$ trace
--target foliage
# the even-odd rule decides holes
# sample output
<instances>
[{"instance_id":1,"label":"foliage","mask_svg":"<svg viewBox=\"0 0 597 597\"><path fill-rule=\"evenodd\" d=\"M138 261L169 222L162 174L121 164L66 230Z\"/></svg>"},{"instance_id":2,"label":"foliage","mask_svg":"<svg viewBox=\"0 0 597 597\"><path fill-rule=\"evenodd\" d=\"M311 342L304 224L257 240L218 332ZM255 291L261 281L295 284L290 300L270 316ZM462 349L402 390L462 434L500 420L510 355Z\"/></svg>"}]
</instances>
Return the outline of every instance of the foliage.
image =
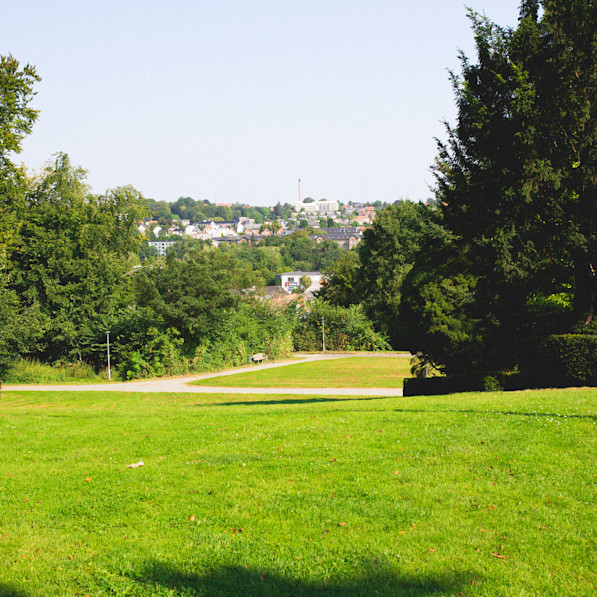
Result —
<instances>
[{"instance_id":1,"label":"foliage","mask_svg":"<svg viewBox=\"0 0 597 597\"><path fill-rule=\"evenodd\" d=\"M312 284L312 278L305 274L299 278L299 284L295 290L295 292L297 292L301 293L306 291Z\"/></svg>"},{"instance_id":2,"label":"foliage","mask_svg":"<svg viewBox=\"0 0 597 597\"><path fill-rule=\"evenodd\" d=\"M539 346L536 355L536 372L554 386L571 385L586 385L593 386L597 385L597 335L591 334L564 334L548 336Z\"/></svg>"},{"instance_id":3,"label":"foliage","mask_svg":"<svg viewBox=\"0 0 597 597\"><path fill-rule=\"evenodd\" d=\"M347 307L352 304L357 304L360 300L358 289L361 262L357 251L351 250L343 253L339 259L328 268L324 270L324 278L322 283L322 287L318 294L319 297L332 304L340 306Z\"/></svg>"},{"instance_id":4,"label":"foliage","mask_svg":"<svg viewBox=\"0 0 597 597\"><path fill-rule=\"evenodd\" d=\"M35 337L36 324L39 322L34 309L22 308L18 294L9 288L9 283L15 275L12 260L18 245L21 209L29 184L24 167L16 167L8 157L13 153L20 153L22 140L30 132L39 113L29 106L35 94L33 90L34 84L40 80L33 66L27 65L21 69L17 60L10 55L0 57L0 376L13 358L30 347L30 343Z\"/></svg>"},{"instance_id":5,"label":"foliage","mask_svg":"<svg viewBox=\"0 0 597 597\"><path fill-rule=\"evenodd\" d=\"M416 377L405 379L404 386L404 396L410 397L415 396L431 396L470 392L487 392L507 390L519 390L534 387L534 379L516 374L505 374L501 372L478 372L464 375L454 375L424 378Z\"/></svg>"},{"instance_id":6,"label":"foliage","mask_svg":"<svg viewBox=\"0 0 597 597\"><path fill-rule=\"evenodd\" d=\"M325 344L327 350L386 350L390 348L386 339L375 331L371 323L365 315L361 306L357 305L352 305L347 308L328 304L319 298L313 302L300 304L296 307L292 304L289 309L296 309L296 323L293 333L293 337L295 350L306 351L318 351L322 349L323 339L323 331L325 331ZM322 318L324 327L322 331Z\"/></svg>"},{"instance_id":7,"label":"foliage","mask_svg":"<svg viewBox=\"0 0 597 597\"><path fill-rule=\"evenodd\" d=\"M399 204L392 204L381 211L373 222L373 227L365 231L364 239L359 246L360 264L358 271L358 284L356 288L356 299L363 302L365 312L375 324L376 328L389 337L392 346L399 347L403 339L399 326L399 313L402 296L402 285L417 256L435 236L444 234L440 224L438 214L423 204L404 201ZM334 288L332 292L340 295L342 302L346 301L345 295L347 288L353 286L350 276L350 265L356 270L357 266L353 263L342 264L345 273L330 280L330 285L339 284L339 288Z\"/></svg>"},{"instance_id":8,"label":"foliage","mask_svg":"<svg viewBox=\"0 0 597 597\"><path fill-rule=\"evenodd\" d=\"M136 306L126 310L111 324L113 361L126 379L167 375L178 375L194 372L217 370L246 364L252 354L263 352L273 360L289 357L292 349L291 332L291 319L283 312L267 302L236 294L230 295L234 301L234 308L221 310L222 306L215 301L207 304L208 312L188 311L189 319L194 312L201 321L210 322L210 317L214 318L206 329L193 328L191 338L181 336L179 327L168 326L168 322L187 321L184 310L201 304L193 302L197 297L193 295L201 290L196 287L188 295L180 294L177 303L172 303L168 306L169 320L160 310L166 307L157 301L150 301L143 307ZM160 279L160 287L171 300L182 290L164 287L165 279ZM147 288L146 282L138 280L139 288Z\"/></svg>"},{"instance_id":9,"label":"foliage","mask_svg":"<svg viewBox=\"0 0 597 597\"><path fill-rule=\"evenodd\" d=\"M180 259L175 252L168 252L164 263L160 263L135 275L135 288L137 304L141 307L149 309L159 319L164 322L164 327L177 329L190 350L198 345L204 337L212 337L218 325L226 320L239 301L238 290L252 286L250 272L243 270L235 260L228 255L216 250L192 246Z\"/></svg>"},{"instance_id":10,"label":"foliage","mask_svg":"<svg viewBox=\"0 0 597 597\"><path fill-rule=\"evenodd\" d=\"M283 310L278 309L267 302L249 298L240 302L237 307L227 320L223 322L217 333L213 337L206 339L198 346L191 364L193 371L216 370L234 366L246 365L252 355L260 352L265 354L272 360L288 358L292 353L291 321Z\"/></svg>"},{"instance_id":11,"label":"foliage","mask_svg":"<svg viewBox=\"0 0 597 597\"><path fill-rule=\"evenodd\" d=\"M433 365L425 354L420 351L410 358L410 369L411 375L417 378L426 378L438 376L440 373Z\"/></svg>"},{"instance_id":12,"label":"foliage","mask_svg":"<svg viewBox=\"0 0 597 597\"><path fill-rule=\"evenodd\" d=\"M13 153L20 153L22 140L30 133L38 115L38 111L28 106L36 93L33 89L34 84L41 80L34 67L28 64L21 69L18 61L9 54L8 56L0 56L0 168L7 168L8 154Z\"/></svg>"},{"instance_id":13,"label":"foliage","mask_svg":"<svg viewBox=\"0 0 597 597\"><path fill-rule=\"evenodd\" d=\"M0 376L4 375L14 361L34 351L35 344L43 334L46 320L41 313L36 303L24 309L15 291L4 289L0 284Z\"/></svg>"},{"instance_id":14,"label":"foliage","mask_svg":"<svg viewBox=\"0 0 597 597\"><path fill-rule=\"evenodd\" d=\"M19 235L19 250L14 252L11 257L15 274L9 285L20 297L24 309L39 309L44 321L44 335L37 340L36 353L48 360L83 358L88 357L88 348L99 331L105 329L105 319L111 317L129 301L130 280L125 274L130 270L129 255L137 250L138 239L134 232L134 223L143 213L139 195L131 186L112 190L101 196L91 195L85 183L85 172L79 168L73 168L66 154L59 154L32 185L25 201Z\"/></svg>"},{"instance_id":15,"label":"foliage","mask_svg":"<svg viewBox=\"0 0 597 597\"><path fill-rule=\"evenodd\" d=\"M444 225L450 234L447 244L433 249L428 259L419 261L409 279L409 301L402 318L418 331L418 339L411 333L413 345L449 371L505 369L524 364L525 355L538 338L571 329L574 320L589 324L594 315L597 286L594 264L597 260L596 142L597 102L594 95L597 54L593 36L597 15L590 1L576 0L567 4L558 0L532 1L523 1L518 29L507 30L474 13L470 13L477 49L476 64L461 56L462 74L452 76L458 110L457 126L448 128L448 143L441 143L436 167L437 189ZM564 289L572 298L555 299ZM432 305L440 300L440 309Z\"/></svg>"},{"instance_id":16,"label":"foliage","mask_svg":"<svg viewBox=\"0 0 597 597\"><path fill-rule=\"evenodd\" d=\"M188 372L180 366L185 361L181 358L180 346L183 342L177 330L169 328L162 332L155 327L150 327L145 330L141 330L126 339L120 338L115 353L118 357L117 364L120 371L125 379L162 376L166 374L174 375Z\"/></svg>"}]
</instances>

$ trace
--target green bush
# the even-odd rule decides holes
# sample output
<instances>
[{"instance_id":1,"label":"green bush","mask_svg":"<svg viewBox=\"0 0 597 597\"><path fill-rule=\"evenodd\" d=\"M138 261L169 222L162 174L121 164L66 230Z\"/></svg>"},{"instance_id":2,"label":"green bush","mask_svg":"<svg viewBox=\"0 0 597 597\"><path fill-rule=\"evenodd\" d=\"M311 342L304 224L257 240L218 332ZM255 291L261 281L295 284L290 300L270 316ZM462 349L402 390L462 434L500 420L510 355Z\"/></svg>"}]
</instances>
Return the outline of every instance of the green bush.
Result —
<instances>
[{"instance_id":1,"label":"green bush","mask_svg":"<svg viewBox=\"0 0 597 597\"><path fill-rule=\"evenodd\" d=\"M561 335L551 335L540 344L537 351L536 371L545 381L554 386L562 386L597 385L597 335L579 334L563 334Z\"/></svg>"},{"instance_id":2,"label":"green bush","mask_svg":"<svg viewBox=\"0 0 597 597\"><path fill-rule=\"evenodd\" d=\"M323 349L323 331L325 331L325 344L327 350L344 351L362 351L387 350L391 348L385 337L374 331L372 323L364 313L361 305L352 305L348 307L343 307L329 304L320 299L301 305L295 312L295 326L293 332L293 341L295 350L302 351L318 351ZM324 330L322 330L322 317L323 321Z\"/></svg>"},{"instance_id":3,"label":"green bush","mask_svg":"<svg viewBox=\"0 0 597 597\"><path fill-rule=\"evenodd\" d=\"M489 392L496 391L502 391L503 389L502 385L498 379L492 375L486 375L483 379L484 390Z\"/></svg>"},{"instance_id":4,"label":"green bush","mask_svg":"<svg viewBox=\"0 0 597 597\"><path fill-rule=\"evenodd\" d=\"M127 380L137 378L162 376L168 374L172 375L186 373L188 369L185 360L181 355L180 348L183 342L176 330L169 328L163 332L152 326L146 330L133 335L127 344L123 344L119 338L115 344L115 352L118 356L118 365Z\"/></svg>"}]
</instances>

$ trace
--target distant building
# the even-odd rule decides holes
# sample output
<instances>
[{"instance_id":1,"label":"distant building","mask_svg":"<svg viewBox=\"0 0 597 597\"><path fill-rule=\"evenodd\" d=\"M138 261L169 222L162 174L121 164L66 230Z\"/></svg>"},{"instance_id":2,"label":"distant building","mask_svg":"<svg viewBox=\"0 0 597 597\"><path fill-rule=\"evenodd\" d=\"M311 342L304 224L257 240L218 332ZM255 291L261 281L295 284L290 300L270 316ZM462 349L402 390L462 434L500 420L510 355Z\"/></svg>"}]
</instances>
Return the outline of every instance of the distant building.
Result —
<instances>
[{"instance_id":1,"label":"distant building","mask_svg":"<svg viewBox=\"0 0 597 597\"><path fill-rule=\"evenodd\" d=\"M156 248L158 256L165 256L168 248L175 244L176 241L150 241L148 246Z\"/></svg>"},{"instance_id":2,"label":"distant building","mask_svg":"<svg viewBox=\"0 0 597 597\"><path fill-rule=\"evenodd\" d=\"M339 205L338 201L322 199L311 203L297 202L295 209L297 213L303 211L306 213L324 215L333 214L339 210Z\"/></svg>"},{"instance_id":3,"label":"distant building","mask_svg":"<svg viewBox=\"0 0 597 597\"><path fill-rule=\"evenodd\" d=\"M311 280L311 285L305 290L312 292L318 291L321 287L322 275L319 271L295 271L293 272L289 272L277 274L275 275L276 286L280 286L289 293L293 292L300 284L301 277L308 276Z\"/></svg>"},{"instance_id":4,"label":"distant building","mask_svg":"<svg viewBox=\"0 0 597 597\"><path fill-rule=\"evenodd\" d=\"M329 240L336 242L343 250L349 250L356 247L360 243L363 238L363 234L361 229L357 227L338 227L336 228L322 228L320 233L311 235L309 237L316 242L319 243Z\"/></svg>"}]
</instances>

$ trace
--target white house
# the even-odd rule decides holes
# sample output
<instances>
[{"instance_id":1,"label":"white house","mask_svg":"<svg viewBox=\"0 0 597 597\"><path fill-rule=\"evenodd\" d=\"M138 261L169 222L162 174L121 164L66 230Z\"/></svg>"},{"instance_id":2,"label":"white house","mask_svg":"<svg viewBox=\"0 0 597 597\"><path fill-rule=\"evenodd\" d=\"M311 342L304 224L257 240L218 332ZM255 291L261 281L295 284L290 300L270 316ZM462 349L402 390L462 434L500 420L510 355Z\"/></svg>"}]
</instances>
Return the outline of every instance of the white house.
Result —
<instances>
[{"instance_id":1,"label":"white house","mask_svg":"<svg viewBox=\"0 0 597 597\"><path fill-rule=\"evenodd\" d=\"M305 291L315 292L321 289L322 274L318 271L296 271L292 272L288 272L275 275L276 286L280 286L289 293L293 292L295 288L299 286L301 277L308 276L312 282L310 286Z\"/></svg>"}]
</instances>

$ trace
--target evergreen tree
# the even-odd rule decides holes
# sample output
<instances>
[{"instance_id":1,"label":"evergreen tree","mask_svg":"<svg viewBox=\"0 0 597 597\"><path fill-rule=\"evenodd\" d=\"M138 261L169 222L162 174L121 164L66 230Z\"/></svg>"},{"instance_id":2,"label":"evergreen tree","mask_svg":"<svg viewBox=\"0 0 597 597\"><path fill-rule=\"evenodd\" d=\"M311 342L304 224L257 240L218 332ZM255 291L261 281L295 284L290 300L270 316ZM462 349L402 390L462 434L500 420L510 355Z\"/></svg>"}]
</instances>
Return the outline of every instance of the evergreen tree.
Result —
<instances>
[{"instance_id":1,"label":"evergreen tree","mask_svg":"<svg viewBox=\"0 0 597 597\"><path fill-rule=\"evenodd\" d=\"M597 61L595 38L597 8L590 0L523 1L517 29L504 29L474 13L470 14L477 47L477 64L461 56L462 73L452 77L458 105L457 126L448 128L448 143L441 144L436 169L438 183L437 198L442 202L445 225L453 233L449 252L455 256L454 271L475 279L458 323L475 321L475 336L486 351L468 366L503 367L521 362L515 347L523 348L528 334L546 334L531 307L537 296L557 293L569 286L574 293L575 315L588 325L595 315L596 211L597 191L595 121ZM572 324L565 312L550 326L564 330ZM448 337L456 328L447 323L441 329ZM445 263L438 254L435 265L440 271ZM418 310L414 299L411 303L415 316ZM424 294L425 284L418 289Z\"/></svg>"}]
</instances>

